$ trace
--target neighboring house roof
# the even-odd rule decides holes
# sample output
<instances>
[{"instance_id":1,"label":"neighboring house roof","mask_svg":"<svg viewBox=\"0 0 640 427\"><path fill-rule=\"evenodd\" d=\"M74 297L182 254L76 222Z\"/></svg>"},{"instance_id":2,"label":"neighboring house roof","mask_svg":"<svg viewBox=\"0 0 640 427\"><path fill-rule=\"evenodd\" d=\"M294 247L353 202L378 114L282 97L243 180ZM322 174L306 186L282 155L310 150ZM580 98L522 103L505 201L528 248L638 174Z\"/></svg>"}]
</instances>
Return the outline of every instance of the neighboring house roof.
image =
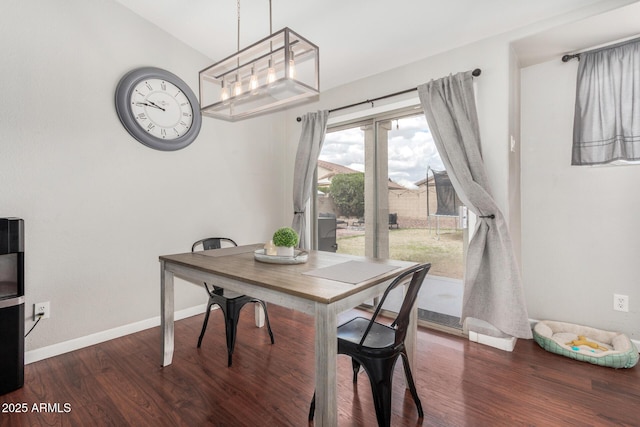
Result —
<instances>
[{"instance_id":1,"label":"neighboring house roof","mask_svg":"<svg viewBox=\"0 0 640 427\"><path fill-rule=\"evenodd\" d=\"M345 166L322 160L318 160L318 183L324 185L328 185L330 182L332 177L339 174L347 174L356 173L360 172Z\"/></svg>"},{"instance_id":2,"label":"neighboring house roof","mask_svg":"<svg viewBox=\"0 0 640 427\"><path fill-rule=\"evenodd\" d=\"M359 171L350 168L345 166L322 160L318 160L318 185L329 185L332 178L336 175L340 174L344 174L359 173ZM389 179L388 184L388 189L405 189L407 188Z\"/></svg>"},{"instance_id":3,"label":"neighboring house roof","mask_svg":"<svg viewBox=\"0 0 640 427\"><path fill-rule=\"evenodd\" d=\"M389 178L388 181L388 189L393 190L406 190L407 188L398 183L397 183L393 181Z\"/></svg>"},{"instance_id":4,"label":"neighboring house roof","mask_svg":"<svg viewBox=\"0 0 640 427\"><path fill-rule=\"evenodd\" d=\"M431 176L427 179L423 179L414 183L414 185L418 186L418 187L426 184L428 180L428 184L429 186L433 186L435 185L433 176Z\"/></svg>"},{"instance_id":5,"label":"neighboring house roof","mask_svg":"<svg viewBox=\"0 0 640 427\"><path fill-rule=\"evenodd\" d=\"M334 172L334 175L338 173L347 174L360 172L345 166L329 162L328 161L318 160L318 167Z\"/></svg>"}]
</instances>

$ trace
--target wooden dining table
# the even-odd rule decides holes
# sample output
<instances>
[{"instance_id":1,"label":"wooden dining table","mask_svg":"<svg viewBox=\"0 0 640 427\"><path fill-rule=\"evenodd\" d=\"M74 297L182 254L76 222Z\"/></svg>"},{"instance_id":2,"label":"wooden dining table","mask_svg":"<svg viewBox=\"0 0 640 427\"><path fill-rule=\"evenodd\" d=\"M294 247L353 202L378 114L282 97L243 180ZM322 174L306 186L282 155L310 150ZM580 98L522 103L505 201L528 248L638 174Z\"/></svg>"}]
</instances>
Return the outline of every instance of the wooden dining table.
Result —
<instances>
[{"instance_id":1,"label":"wooden dining table","mask_svg":"<svg viewBox=\"0 0 640 427\"><path fill-rule=\"evenodd\" d=\"M174 275L200 283L205 282L311 315L315 320L315 383L316 401L315 426L337 426L337 315L355 307L381 294L396 276L417 264L412 262L345 255L330 252L308 251L290 264L280 264L257 261L255 251L263 250L263 243L219 249L160 256L161 270L161 293L162 367L172 364L174 348ZM410 363L413 364L417 323L417 308L412 315L406 342Z\"/></svg>"}]
</instances>

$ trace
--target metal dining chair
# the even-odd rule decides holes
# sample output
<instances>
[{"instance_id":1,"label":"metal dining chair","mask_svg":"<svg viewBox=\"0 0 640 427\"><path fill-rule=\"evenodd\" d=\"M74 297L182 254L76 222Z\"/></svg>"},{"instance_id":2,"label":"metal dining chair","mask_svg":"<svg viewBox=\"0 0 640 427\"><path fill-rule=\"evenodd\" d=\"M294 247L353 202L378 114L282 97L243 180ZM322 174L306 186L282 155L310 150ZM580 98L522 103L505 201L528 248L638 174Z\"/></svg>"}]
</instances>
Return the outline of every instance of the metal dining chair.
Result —
<instances>
[{"instance_id":1,"label":"metal dining chair","mask_svg":"<svg viewBox=\"0 0 640 427\"><path fill-rule=\"evenodd\" d=\"M207 326L212 307L216 305L220 307L224 317L228 357L228 366L232 366L232 357L235 345L237 326L241 309L248 303L255 303L261 305L265 315L265 320L271 343L274 344L274 337L271 329L266 305L264 301L248 296L236 293L205 282L204 285L209 297L206 313L203 325L198 341L197 347L200 349ZM237 246L236 242L231 239L222 237L212 237L196 241L192 246L192 252L194 252L198 246L202 246L204 250L221 249L223 242L233 246Z\"/></svg>"},{"instance_id":2,"label":"metal dining chair","mask_svg":"<svg viewBox=\"0 0 640 427\"><path fill-rule=\"evenodd\" d=\"M352 357L353 383L357 383L357 375L362 365L370 380L378 425L386 427L390 426L391 412L392 381L394 368L398 358L402 356L405 374L411 394L416 405L419 417L423 419L423 411L414 382L405 346L405 340L408 328L410 315L416 301L418 293L432 264L421 264L401 274L392 281L385 291L371 318L357 317L339 326L337 330L338 344L338 354L344 354ZM386 299L390 292L399 285L407 280L411 277L403 302L396 318L389 326L376 321ZM315 392L309 410L309 421L313 420L315 409Z\"/></svg>"}]
</instances>

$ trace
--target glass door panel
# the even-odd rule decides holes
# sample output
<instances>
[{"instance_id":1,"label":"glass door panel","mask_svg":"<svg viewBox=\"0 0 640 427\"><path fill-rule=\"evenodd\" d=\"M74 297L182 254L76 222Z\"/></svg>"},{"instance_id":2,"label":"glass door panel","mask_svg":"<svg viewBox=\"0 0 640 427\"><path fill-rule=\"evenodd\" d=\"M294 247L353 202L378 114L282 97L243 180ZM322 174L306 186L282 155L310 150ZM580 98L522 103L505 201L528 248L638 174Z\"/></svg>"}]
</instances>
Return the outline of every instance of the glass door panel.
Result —
<instances>
[{"instance_id":1,"label":"glass door panel","mask_svg":"<svg viewBox=\"0 0 640 427\"><path fill-rule=\"evenodd\" d=\"M365 256L365 182L364 178L365 164L365 128L359 125L327 132L319 158L317 170L317 188L316 199L318 250Z\"/></svg>"},{"instance_id":2,"label":"glass door panel","mask_svg":"<svg viewBox=\"0 0 640 427\"><path fill-rule=\"evenodd\" d=\"M458 225L457 209L460 203L452 207L445 204L445 198L438 198L434 175L434 171L446 174L444 166L433 141L423 114L389 120L386 132L379 131L378 138L386 138L386 157L388 173L387 204L388 219L387 230L382 234L387 234L388 254L389 258L418 262L430 262L432 266L418 298L419 319L458 329L462 303L463 253L463 231ZM397 312L402 299L402 294L398 293L384 308ZM378 146L385 145L379 141ZM386 243L381 239L380 244ZM452 186L447 189L453 191Z\"/></svg>"}]
</instances>

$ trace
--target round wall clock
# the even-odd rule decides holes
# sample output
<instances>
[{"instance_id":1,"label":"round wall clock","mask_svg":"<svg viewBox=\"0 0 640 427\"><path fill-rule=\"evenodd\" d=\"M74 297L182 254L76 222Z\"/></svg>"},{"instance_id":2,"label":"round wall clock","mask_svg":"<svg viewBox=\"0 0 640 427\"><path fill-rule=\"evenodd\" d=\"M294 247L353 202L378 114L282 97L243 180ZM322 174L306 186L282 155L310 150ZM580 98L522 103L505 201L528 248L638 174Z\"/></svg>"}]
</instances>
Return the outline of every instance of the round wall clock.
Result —
<instances>
[{"instance_id":1,"label":"round wall clock","mask_svg":"<svg viewBox=\"0 0 640 427\"><path fill-rule=\"evenodd\" d=\"M187 84L177 76L163 69L151 67L144 67L130 71L119 81L115 94L115 105L118 116L125 129L137 140L148 147L163 151L173 151L181 149L192 143L200 131L202 119L197 98Z\"/></svg>"}]
</instances>

